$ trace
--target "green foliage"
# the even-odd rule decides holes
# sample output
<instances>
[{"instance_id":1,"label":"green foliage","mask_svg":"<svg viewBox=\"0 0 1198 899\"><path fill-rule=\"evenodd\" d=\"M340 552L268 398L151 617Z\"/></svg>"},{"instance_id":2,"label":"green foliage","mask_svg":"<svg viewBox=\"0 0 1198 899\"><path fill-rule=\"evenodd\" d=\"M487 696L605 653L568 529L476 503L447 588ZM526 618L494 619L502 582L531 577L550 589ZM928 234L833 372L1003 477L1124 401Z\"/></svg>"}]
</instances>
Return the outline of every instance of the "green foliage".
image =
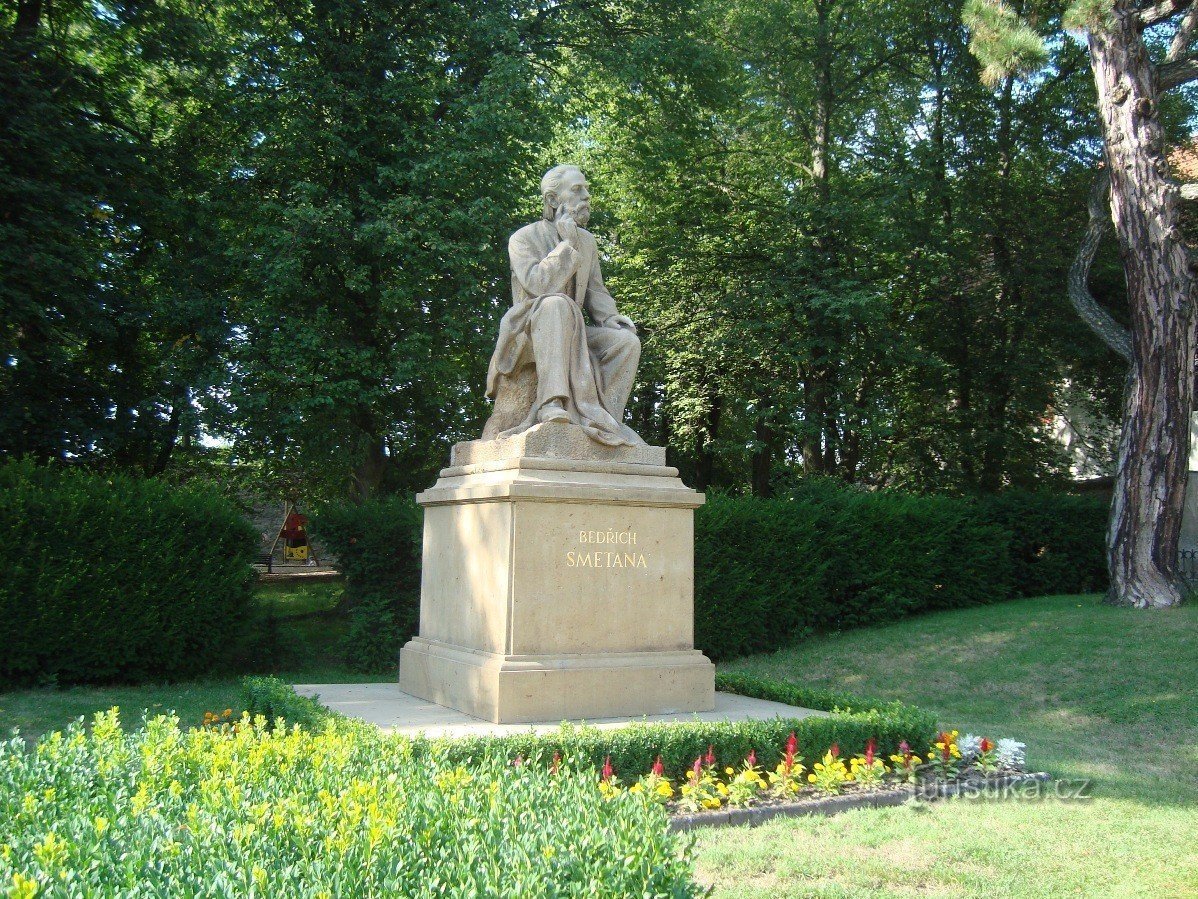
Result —
<instances>
[{"instance_id":1,"label":"green foliage","mask_svg":"<svg viewBox=\"0 0 1198 899\"><path fill-rule=\"evenodd\" d=\"M1043 39L1036 31L1025 23L1017 12L1001 0L967 0L963 8L963 20L971 32L970 49L983 65L982 78L987 84L994 85L1012 74L1026 74L1044 65L1048 58Z\"/></svg>"},{"instance_id":2,"label":"green foliage","mask_svg":"<svg viewBox=\"0 0 1198 899\"><path fill-rule=\"evenodd\" d=\"M398 662L398 650L417 630L419 610L422 519L420 510L410 498L390 497L353 505L327 506L314 517L313 530L337 557L345 579L346 607L351 618L344 648L345 658L350 667L361 671L380 672L394 669Z\"/></svg>"},{"instance_id":3,"label":"green foliage","mask_svg":"<svg viewBox=\"0 0 1198 899\"><path fill-rule=\"evenodd\" d=\"M1104 537L1109 513L1109 500L1103 495L1075 495L1041 492L1008 491L996 495L977 498L976 504L983 520L996 524L1010 533L1009 551L1014 594L1032 596L1105 591L1108 581L1107 562Z\"/></svg>"},{"instance_id":4,"label":"green foliage","mask_svg":"<svg viewBox=\"0 0 1198 899\"><path fill-rule=\"evenodd\" d=\"M0 464L0 543L5 549L5 574L0 584L0 681L41 679L65 683L131 681L192 676L210 672L243 652L254 634L248 626L255 577L249 564L258 542L252 527L222 498L200 490L180 489L125 475L100 476L61 466L38 467L26 461Z\"/></svg>"},{"instance_id":5,"label":"green foliage","mask_svg":"<svg viewBox=\"0 0 1198 899\"><path fill-rule=\"evenodd\" d=\"M545 767L513 766L503 753L483 752L465 768L444 753L424 750L370 728L268 729L264 719L223 728L180 730L174 719L156 717L140 730L123 732L114 711L96 716L90 732L80 724L44 738L33 753L18 738L0 743L0 819L5 822L5 850L0 856L0 881L12 895L101 895L130 898L151 892L202 897L277 895L301 897L448 896L541 897L605 895L667 897L699 896L681 838L668 833L663 809L634 795L601 802L593 772L564 770L554 777Z\"/></svg>"},{"instance_id":6,"label":"green foliage","mask_svg":"<svg viewBox=\"0 0 1198 899\"><path fill-rule=\"evenodd\" d=\"M322 730L329 721L344 722L348 720L320 704L317 699L301 696L288 684L276 677L270 676L249 676L241 678L241 688L244 708L252 717L263 716L269 723L281 718L290 724L314 731Z\"/></svg>"},{"instance_id":7,"label":"green foliage","mask_svg":"<svg viewBox=\"0 0 1198 899\"><path fill-rule=\"evenodd\" d=\"M531 731L508 736L423 739L415 742L413 752L421 758L443 759L450 763L471 765L492 755L510 760L519 756L534 766L547 766L555 753L574 764L598 770L609 756L618 775L628 780L648 772L659 754L668 777L682 777L697 757L712 747L720 763L738 763L754 750L762 766L770 770L781 760L789 733L796 732L802 757L817 758L836 742L846 754L859 754L871 737L878 741L879 750L894 751L903 739L914 745L924 745L936 732L936 719L922 710L896 702L875 707L849 696L806 691L796 685L769 679L739 675L720 684L729 691L781 702L809 701L815 709L834 697L836 712L828 716L743 722L641 723L613 730L564 724L558 729L541 735ZM292 688L276 679L262 678L246 691L247 709L252 715L291 709L304 726L320 726L326 719L314 713L306 699L294 703L285 696Z\"/></svg>"},{"instance_id":8,"label":"green foliage","mask_svg":"<svg viewBox=\"0 0 1198 899\"><path fill-rule=\"evenodd\" d=\"M1011 595L1008 531L982 520L967 502L946 497L922 497L896 493L866 493L822 484L796 491L789 500L764 500L713 496L696 512L696 646L717 660L776 648L817 630L833 630L892 620L919 612L991 602Z\"/></svg>"}]
</instances>

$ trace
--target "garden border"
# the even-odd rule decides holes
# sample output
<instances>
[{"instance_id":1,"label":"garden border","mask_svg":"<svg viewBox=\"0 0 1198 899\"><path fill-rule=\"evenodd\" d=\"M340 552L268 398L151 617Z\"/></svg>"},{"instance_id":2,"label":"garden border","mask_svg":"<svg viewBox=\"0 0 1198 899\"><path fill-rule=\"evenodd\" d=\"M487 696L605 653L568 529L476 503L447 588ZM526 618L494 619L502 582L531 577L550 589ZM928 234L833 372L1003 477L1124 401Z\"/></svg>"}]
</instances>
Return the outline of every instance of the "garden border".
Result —
<instances>
[{"instance_id":1,"label":"garden border","mask_svg":"<svg viewBox=\"0 0 1198 899\"><path fill-rule=\"evenodd\" d=\"M711 827L747 825L751 827L758 826L776 818L819 816L829 816L860 808L896 807L911 801L932 802L954 797L979 787L985 790L1052 781L1051 775L1046 772L1005 775L984 781L963 781L935 784L935 791L905 785L897 788L794 802L736 808L728 808L704 812L671 816L667 827L674 832L682 832Z\"/></svg>"}]
</instances>

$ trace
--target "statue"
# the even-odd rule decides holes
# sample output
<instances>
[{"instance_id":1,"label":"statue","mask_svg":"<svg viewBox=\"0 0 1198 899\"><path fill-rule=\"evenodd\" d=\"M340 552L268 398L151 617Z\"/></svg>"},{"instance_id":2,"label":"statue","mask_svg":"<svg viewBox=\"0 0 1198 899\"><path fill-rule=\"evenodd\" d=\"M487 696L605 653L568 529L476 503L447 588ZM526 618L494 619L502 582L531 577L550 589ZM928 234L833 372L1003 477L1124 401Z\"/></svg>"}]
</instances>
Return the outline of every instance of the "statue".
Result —
<instances>
[{"instance_id":1,"label":"statue","mask_svg":"<svg viewBox=\"0 0 1198 899\"><path fill-rule=\"evenodd\" d=\"M494 410L483 431L483 440L514 435L545 422L559 421L576 423L594 440L610 446L645 446L644 441L622 422L625 405L632 388L641 350L634 323L620 312L602 281L595 238L584 229L590 214L590 195L584 174L575 166L559 165L547 172L541 182L543 219L517 230L508 241L512 276L513 305L503 317L488 373L487 395L494 400ZM592 324L584 321L584 309Z\"/></svg>"}]
</instances>

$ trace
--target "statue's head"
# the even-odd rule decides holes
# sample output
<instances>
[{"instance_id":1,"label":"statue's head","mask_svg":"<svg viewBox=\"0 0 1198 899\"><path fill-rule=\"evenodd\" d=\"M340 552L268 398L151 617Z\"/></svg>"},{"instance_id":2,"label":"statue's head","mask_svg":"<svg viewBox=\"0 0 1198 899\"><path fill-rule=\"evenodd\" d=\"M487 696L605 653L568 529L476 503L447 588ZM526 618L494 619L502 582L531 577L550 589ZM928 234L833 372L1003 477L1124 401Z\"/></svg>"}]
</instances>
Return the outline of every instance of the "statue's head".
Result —
<instances>
[{"instance_id":1,"label":"statue's head","mask_svg":"<svg viewBox=\"0 0 1198 899\"><path fill-rule=\"evenodd\" d=\"M541 192L543 200L543 215L546 220L553 221L560 206L568 211L579 225L585 226L589 219L590 211L590 196L588 184L585 177L579 168L573 165L558 165L548 171L541 180Z\"/></svg>"}]
</instances>

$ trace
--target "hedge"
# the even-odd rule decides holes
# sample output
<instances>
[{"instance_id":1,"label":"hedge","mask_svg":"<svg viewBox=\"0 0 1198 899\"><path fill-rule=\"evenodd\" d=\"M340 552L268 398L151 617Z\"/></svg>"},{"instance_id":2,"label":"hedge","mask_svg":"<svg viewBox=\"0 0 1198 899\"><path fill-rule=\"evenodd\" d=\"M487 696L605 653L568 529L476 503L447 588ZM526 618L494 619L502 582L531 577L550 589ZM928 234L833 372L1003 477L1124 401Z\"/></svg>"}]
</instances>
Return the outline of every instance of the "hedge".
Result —
<instances>
[{"instance_id":1,"label":"hedge","mask_svg":"<svg viewBox=\"0 0 1198 899\"><path fill-rule=\"evenodd\" d=\"M251 525L223 498L202 490L176 487L125 475L101 475L63 466L39 467L27 462L0 463L0 545L5 549L0 591L0 682L27 683L131 682L192 677L226 666L253 641L250 624L255 576L250 565L258 539Z\"/></svg>"},{"instance_id":2,"label":"hedge","mask_svg":"<svg viewBox=\"0 0 1198 899\"><path fill-rule=\"evenodd\" d=\"M356 670L370 672L393 670L398 665L398 649L418 630L422 521L420 509L409 497L392 497L354 505L330 506L317 510L312 528L338 558L344 578L350 621L343 649L347 663Z\"/></svg>"},{"instance_id":3,"label":"hedge","mask_svg":"<svg viewBox=\"0 0 1198 899\"><path fill-rule=\"evenodd\" d=\"M1008 549L1013 579L1013 590L1016 595L1028 596L1105 591L1108 585L1105 534L1110 507L1110 498L1100 495L1075 495L1020 491L1011 491L976 499L975 504L982 518L1009 531Z\"/></svg>"},{"instance_id":4,"label":"hedge","mask_svg":"<svg viewBox=\"0 0 1198 899\"><path fill-rule=\"evenodd\" d=\"M971 503L947 497L862 492L820 485L798 491L791 498L768 500L710 495L696 514L696 559L695 570L696 646L716 660L775 649L810 633L883 622L930 610L960 607L1007 598L1013 590L1008 530L981 519Z\"/></svg>"},{"instance_id":5,"label":"hedge","mask_svg":"<svg viewBox=\"0 0 1198 899\"><path fill-rule=\"evenodd\" d=\"M629 780L647 772L659 754L668 777L683 777L696 757L712 747L720 762L739 762L752 750L768 769L777 765L790 732L795 732L804 758L819 758L836 742L847 755L862 753L869 738L877 739L879 749L890 755L904 739L914 746L927 746L936 731L936 720L927 712L901 703L875 704L841 694L809 690L796 685L746 675L720 676L720 689L783 702L806 702L808 708L838 709L832 715L734 722L637 723L614 730L564 724L556 730L540 734L530 731L504 736L485 736L415 740L413 752L419 757L440 757L457 764L470 764L493 753L512 760L518 756L536 765L547 765L555 752L579 766L599 767L609 757L617 773ZM275 680L269 707L253 704L266 693L260 684L244 694L250 714L280 714L284 719L318 727L347 720L334 713L314 717L306 699L296 696L287 685ZM291 692L294 700L285 699L285 692Z\"/></svg>"},{"instance_id":6,"label":"hedge","mask_svg":"<svg viewBox=\"0 0 1198 899\"><path fill-rule=\"evenodd\" d=\"M601 800L593 771L512 765L506 754L481 754L467 766L430 751L417 760L413 743L365 728L273 729L244 720L235 727L180 730L177 720L160 717L131 732L123 731L114 712L97 715L90 731L80 724L43 738L33 753L18 738L0 743L0 821L4 821L0 881L10 895L137 897L147 895L203 897L511 897L611 896L688 897L704 895L690 872L686 839L668 832L666 811L649 799L632 794Z\"/></svg>"},{"instance_id":7,"label":"hedge","mask_svg":"<svg viewBox=\"0 0 1198 899\"><path fill-rule=\"evenodd\" d=\"M926 611L964 607L1027 595L1096 591L1106 587L1104 543L1106 504L1100 497L1011 492L977 499L860 490L817 481L776 500L710 494L695 515L695 645L717 661L779 648L809 634L890 621ZM357 604L347 650L355 667L378 671L394 668L399 647L415 631L419 614L420 510L406 497L325 510L317 516L316 527L343 560L348 590Z\"/></svg>"}]
</instances>

